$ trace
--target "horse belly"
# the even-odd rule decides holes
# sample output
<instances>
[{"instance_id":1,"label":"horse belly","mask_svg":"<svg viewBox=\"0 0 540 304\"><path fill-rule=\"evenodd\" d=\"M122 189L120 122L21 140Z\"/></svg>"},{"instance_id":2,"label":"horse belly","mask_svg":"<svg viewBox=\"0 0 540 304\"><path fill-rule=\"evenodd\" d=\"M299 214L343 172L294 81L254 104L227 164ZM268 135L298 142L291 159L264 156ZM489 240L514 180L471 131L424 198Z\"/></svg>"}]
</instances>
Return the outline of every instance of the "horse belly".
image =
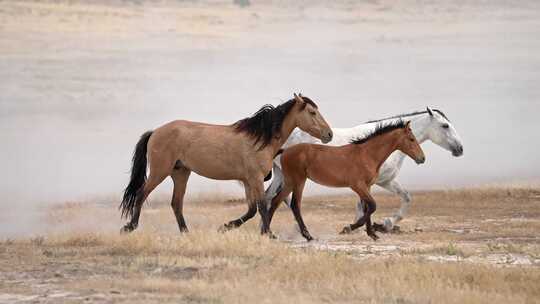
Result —
<instances>
[{"instance_id":1,"label":"horse belly","mask_svg":"<svg viewBox=\"0 0 540 304\"><path fill-rule=\"evenodd\" d=\"M202 134L201 138L192 142L181 151L179 158L183 165L199 175L209 178L219 180L239 180L243 178L244 168L244 158L236 145L229 140L221 141L216 140L209 136Z\"/></svg>"},{"instance_id":2,"label":"horse belly","mask_svg":"<svg viewBox=\"0 0 540 304\"><path fill-rule=\"evenodd\" d=\"M192 163L186 166L192 171L200 175L211 179L220 180L240 180L243 178L234 170L230 169L230 166L223 163L216 162L214 161L212 166L207 166L206 164Z\"/></svg>"},{"instance_id":3,"label":"horse belly","mask_svg":"<svg viewBox=\"0 0 540 304\"><path fill-rule=\"evenodd\" d=\"M196 153L185 155L184 160L182 160L183 164L192 171L202 176L213 179L220 180L227 180L242 179L243 166L240 159L237 159L232 155L225 152L214 152L208 151L204 153Z\"/></svg>"},{"instance_id":4,"label":"horse belly","mask_svg":"<svg viewBox=\"0 0 540 304\"><path fill-rule=\"evenodd\" d=\"M332 187L349 187L348 183L344 177L344 174L342 174L337 170L328 170L325 168L309 168L307 174L308 172L308 178L313 181L321 185Z\"/></svg>"}]
</instances>

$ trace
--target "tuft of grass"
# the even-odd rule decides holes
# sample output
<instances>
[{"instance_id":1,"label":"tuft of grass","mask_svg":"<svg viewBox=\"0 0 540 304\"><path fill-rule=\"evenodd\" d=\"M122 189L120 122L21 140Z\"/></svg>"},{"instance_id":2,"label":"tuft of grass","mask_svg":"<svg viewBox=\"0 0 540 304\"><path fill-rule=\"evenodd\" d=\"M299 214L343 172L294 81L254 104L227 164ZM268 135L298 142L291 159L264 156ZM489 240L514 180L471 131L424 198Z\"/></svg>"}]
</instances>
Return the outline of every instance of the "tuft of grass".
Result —
<instances>
[{"instance_id":1,"label":"tuft of grass","mask_svg":"<svg viewBox=\"0 0 540 304\"><path fill-rule=\"evenodd\" d=\"M416 249L410 249L400 250L401 254L406 255L438 255L449 256L468 257L470 254L467 253L454 243L450 241L450 243L442 245L437 245L426 248Z\"/></svg>"},{"instance_id":2,"label":"tuft of grass","mask_svg":"<svg viewBox=\"0 0 540 304\"><path fill-rule=\"evenodd\" d=\"M445 250L445 254L451 256L457 256L464 257L465 255L462 250L461 250L453 243L449 243L446 248Z\"/></svg>"}]
</instances>

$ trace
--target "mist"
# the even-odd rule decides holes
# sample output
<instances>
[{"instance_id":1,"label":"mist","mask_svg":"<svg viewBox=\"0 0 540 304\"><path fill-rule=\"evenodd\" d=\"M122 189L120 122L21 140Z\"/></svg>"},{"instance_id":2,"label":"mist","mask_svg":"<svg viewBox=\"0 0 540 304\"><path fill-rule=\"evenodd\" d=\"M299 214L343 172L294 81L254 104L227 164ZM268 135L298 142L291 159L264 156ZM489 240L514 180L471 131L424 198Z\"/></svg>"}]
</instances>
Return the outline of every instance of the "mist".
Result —
<instances>
[{"instance_id":1,"label":"mist","mask_svg":"<svg viewBox=\"0 0 540 304\"><path fill-rule=\"evenodd\" d=\"M33 217L13 217L8 214L45 204L108 196L119 198L127 182L134 145L142 133L177 118L220 124L230 124L253 113L264 104L278 104L291 98L294 92L300 92L317 102L321 112L333 127L352 127L368 120L421 110L427 106L443 110L464 141L464 157L457 158L431 143L423 145L427 158L426 165L418 166L407 159L398 179L406 187L414 189L439 189L494 183L537 180L540 176L538 154L540 122L536 117L540 108L540 4L534 1L500 2L466 1L454 5L443 1L421 1L396 4L391 1L291 3L254 1L251 6L240 8L227 2L119 2L20 3L3 1L0 22L0 157L3 161L3 173L0 179L0 212L13 221L32 221ZM209 180L192 174L187 196L208 191L244 193L237 183ZM167 181L157 191L170 194L171 184ZM321 187L308 187L311 193L330 191ZM6 232L7 222L3 221L1 231Z\"/></svg>"}]
</instances>

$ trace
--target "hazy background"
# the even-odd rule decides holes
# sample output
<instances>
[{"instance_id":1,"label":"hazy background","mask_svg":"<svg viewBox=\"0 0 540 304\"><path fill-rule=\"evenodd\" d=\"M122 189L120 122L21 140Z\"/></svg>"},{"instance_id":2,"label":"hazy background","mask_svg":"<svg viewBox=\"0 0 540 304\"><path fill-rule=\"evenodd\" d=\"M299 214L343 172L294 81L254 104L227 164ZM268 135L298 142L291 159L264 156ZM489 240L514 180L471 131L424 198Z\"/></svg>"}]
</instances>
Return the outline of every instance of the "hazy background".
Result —
<instances>
[{"instance_id":1,"label":"hazy background","mask_svg":"<svg viewBox=\"0 0 540 304\"><path fill-rule=\"evenodd\" d=\"M451 120L464 142L465 155L459 159L430 143L424 145L428 163L418 168L408 159L398 180L412 189L452 187L534 180L540 178L538 153L540 122L537 118L540 105L540 1L368 1L252 1L251 6L241 7L227 1L0 1L0 157L3 169L0 178L0 211L6 219L18 209L47 203L107 196L118 199L128 180L132 150L141 133L174 119L185 119L228 124L251 114L265 103L277 104L290 98L293 92L300 92L316 101L333 127L349 127L371 119L424 109L426 105L443 110ZM213 181L192 175L187 195L207 191L243 193L237 183ZM158 190L171 193L168 182Z\"/></svg>"}]
</instances>

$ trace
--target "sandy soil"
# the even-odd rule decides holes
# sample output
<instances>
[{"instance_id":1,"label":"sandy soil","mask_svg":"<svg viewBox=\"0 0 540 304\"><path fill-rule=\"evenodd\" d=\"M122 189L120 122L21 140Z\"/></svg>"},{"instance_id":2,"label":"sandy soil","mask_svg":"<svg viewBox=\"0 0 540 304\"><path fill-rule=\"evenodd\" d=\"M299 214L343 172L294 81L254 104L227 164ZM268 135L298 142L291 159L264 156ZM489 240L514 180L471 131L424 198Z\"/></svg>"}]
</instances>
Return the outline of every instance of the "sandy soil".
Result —
<instances>
[{"instance_id":1,"label":"sandy soil","mask_svg":"<svg viewBox=\"0 0 540 304\"><path fill-rule=\"evenodd\" d=\"M237 230L223 234L216 232L221 224L243 213L245 206L241 200L210 196L189 200L186 205L186 216L191 232L182 236L178 233L173 214L165 199L156 198L145 208L139 230L128 236L119 236L118 231L122 224L115 205L106 201L69 203L46 210L43 233L30 238L3 240L0 247L0 302L41 303L72 303L88 301L97 303L130 302L240 303L253 301L270 302L287 302L294 300L304 303L324 302L447 303L493 303L497 302L534 303L540 300L540 238L537 232L540 227L540 190L517 188L479 189L414 193L414 200L409 217L402 222L400 233L384 234L376 243L362 231L345 237L336 233L354 217L354 196L307 197L303 211L307 225L318 239L307 244L299 234L290 211L285 206L278 210L272 227L280 240L270 240L257 234L257 220L253 220ZM391 215L397 206L397 198L378 194L377 218Z\"/></svg>"}]
</instances>

